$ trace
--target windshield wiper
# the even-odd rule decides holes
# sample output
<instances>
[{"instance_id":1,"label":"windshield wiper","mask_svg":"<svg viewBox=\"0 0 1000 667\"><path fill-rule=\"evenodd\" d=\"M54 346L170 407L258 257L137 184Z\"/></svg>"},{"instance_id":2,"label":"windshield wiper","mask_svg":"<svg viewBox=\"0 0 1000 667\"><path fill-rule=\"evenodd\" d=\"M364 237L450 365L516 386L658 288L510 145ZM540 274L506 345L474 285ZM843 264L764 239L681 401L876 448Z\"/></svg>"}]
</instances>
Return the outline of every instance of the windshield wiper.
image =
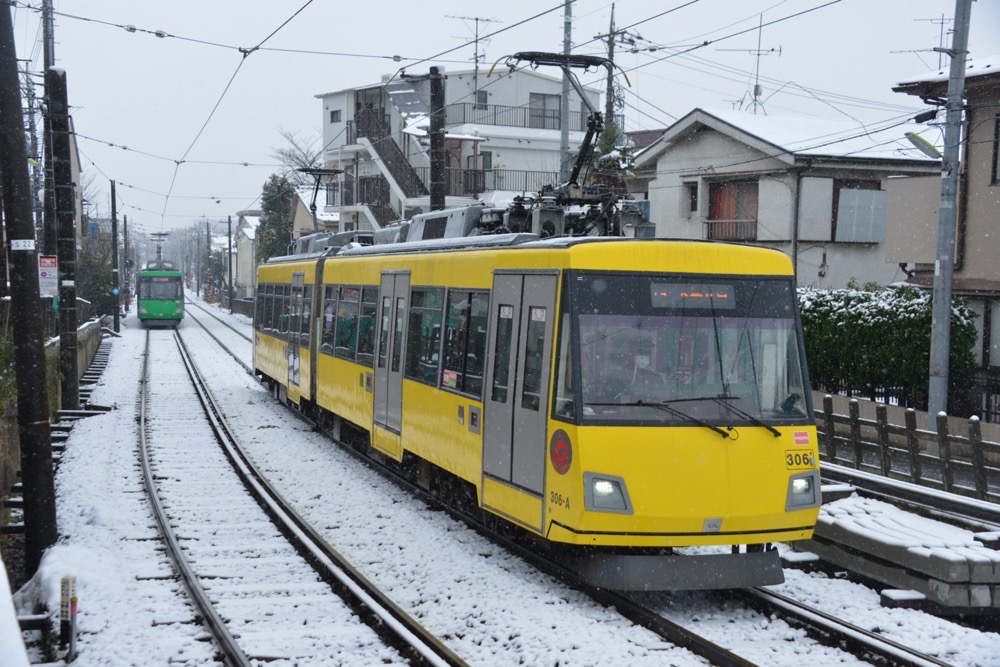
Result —
<instances>
[{"instance_id":1,"label":"windshield wiper","mask_svg":"<svg viewBox=\"0 0 1000 667\"><path fill-rule=\"evenodd\" d=\"M717 396L713 395L672 399L663 403L688 402L711 400L748 420L754 424L763 427L772 433L776 437L780 437L781 433L775 428L749 413L727 402L735 400L739 397L723 394Z\"/></svg>"},{"instance_id":2,"label":"windshield wiper","mask_svg":"<svg viewBox=\"0 0 1000 667\"><path fill-rule=\"evenodd\" d=\"M662 410L687 421L707 428L719 434L725 438L732 438L731 434L725 430L704 421L667 404L667 402L646 402L641 401L628 402L587 403L588 406L607 407L652 407Z\"/></svg>"},{"instance_id":3,"label":"windshield wiper","mask_svg":"<svg viewBox=\"0 0 1000 667\"><path fill-rule=\"evenodd\" d=\"M738 397L723 394L723 395L709 397L715 402L744 417L756 425L764 427L776 437L780 437L781 433L774 427L766 423L749 413L728 402L734 400Z\"/></svg>"}]
</instances>

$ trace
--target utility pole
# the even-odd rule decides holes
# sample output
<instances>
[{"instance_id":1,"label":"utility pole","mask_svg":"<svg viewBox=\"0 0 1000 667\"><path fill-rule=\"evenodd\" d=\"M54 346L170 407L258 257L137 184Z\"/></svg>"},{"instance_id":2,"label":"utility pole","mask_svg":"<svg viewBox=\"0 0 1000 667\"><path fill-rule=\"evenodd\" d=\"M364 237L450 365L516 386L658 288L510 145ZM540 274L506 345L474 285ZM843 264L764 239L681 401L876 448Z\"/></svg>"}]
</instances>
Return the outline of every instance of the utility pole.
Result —
<instances>
[{"instance_id":1,"label":"utility pole","mask_svg":"<svg viewBox=\"0 0 1000 667\"><path fill-rule=\"evenodd\" d=\"M4 4L0 9L0 171L4 173L3 204L6 235L10 245L11 315L17 326L12 327L17 398L17 417L24 496L25 554L25 573L29 579L37 571L43 552L57 541L58 535L53 472L48 391L45 382L45 359L39 285L38 262L30 196L31 190L27 167L27 157L10 5Z\"/></svg>"},{"instance_id":2,"label":"utility pole","mask_svg":"<svg viewBox=\"0 0 1000 667\"><path fill-rule=\"evenodd\" d=\"M49 92L49 112L52 135L53 178L55 189L55 207L58 230L57 244L60 282L59 286L60 360L62 409L74 410L79 408L79 377L77 356L78 342L76 299L76 240L74 186L72 180L70 134L67 94L66 73L61 68L53 67L46 71L46 87Z\"/></svg>"},{"instance_id":3,"label":"utility pole","mask_svg":"<svg viewBox=\"0 0 1000 667\"><path fill-rule=\"evenodd\" d=\"M606 87L605 123L614 123L614 81L613 76L614 72L612 68L608 68ZM614 14L615 6L612 2L609 32L607 36L608 40L608 60L614 64L614 53L616 32Z\"/></svg>"},{"instance_id":4,"label":"utility pole","mask_svg":"<svg viewBox=\"0 0 1000 667\"><path fill-rule=\"evenodd\" d=\"M113 283L112 291L114 298L113 329L115 333L120 333L120 288L119 265L118 238L118 227L116 201L116 184L113 179L110 183L111 187L111 208L112 240L112 261Z\"/></svg>"},{"instance_id":5,"label":"utility pole","mask_svg":"<svg viewBox=\"0 0 1000 667\"><path fill-rule=\"evenodd\" d=\"M44 180L43 217L44 233L42 237L42 253L48 255L57 255L57 224L55 210L55 198L52 152L51 107L46 103L43 118L43 162ZM55 66L52 0L42 0L43 57L43 69L47 73L51 67ZM45 97L47 101L52 98L46 73L45 84Z\"/></svg>"},{"instance_id":6,"label":"utility pole","mask_svg":"<svg viewBox=\"0 0 1000 667\"><path fill-rule=\"evenodd\" d=\"M432 66L430 70L430 145L431 161L430 206L431 211L441 210L446 207L445 117L445 77L438 67Z\"/></svg>"},{"instance_id":7,"label":"utility pole","mask_svg":"<svg viewBox=\"0 0 1000 667\"><path fill-rule=\"evenodd\" d=\"M44 178L42 170L43 159L39 154L38 133L36 119L36 105L35 86L32 80L28 65L26 63L24 75L25 94L28 108L29 156L32 165L31 172L32 193L31 198L37 240L43 238L44 220L41 211L37 205L37 194L44 187Z\"/></svg>"},{"instance_id":8,"label":"utility pole","mask_svg":"<svg viewBox=\"0 0 1000 667\"><path fill-rule=\"evenodd\" d=\"M196 232L195 254L196 276L196 296L201 296L201 262L200 239L200 232Z\"/></svg>"},{"instance_id":9,"label":"utility pole","mask_svg":"<svg viewBox=\"0 0 1000 667\"><path fill-rule=\"evenodd\" d=\"M212 244L211 240L210 221L206 219L205 223L206 225L206 269L207 273L206 278L206 293L211 289L211 248Z\"/></svg>"},{"instance_id":10,"label":"utility pole","mask_svg":"<svg viewBox=\"0 0 1000 667\"><path fill-rule=\"evenodd\" d=\"M936 414L948 411L948 400L950 352L950 332L952 305L952 283L957 212L956 207L965 75L968 35L972 0L956 0L955 29L951 49L935 48L951 57L943 156L941 194L939 211L932 308L932 322L928 395L928 418L931 430L936 430Z\"/></svg>"},{"instance_id":11,"label":"utility pole","mask_svg":"<svg viewBox=\"0 0 1000 667\"><path fill-rule=\"evenodd\" d=\"M562 83L560 117L560 153L561 157L560 166L560 183L565 184L569 179L570 169L569 146L569 122L570 114L569 109L570 81L568 72L563 71ZM572 49L572 0L566 0L564 4L564 31L563 52L568 58Z\"/></svg>"},{"instance_id":12,"label":"utility pole","mask_svg":"<svg viewBox=\"0 0 1000 667\"><path fill-rule=\"evenodd\" d=\"M232 314L234 305L233 300L233 292L232 247L232 219L230 214L228 217L228 248L227 273L229 279L228 290L228 295L231 315Z\"/></svg>"},{"instance_id":13,"label":"utility pole","mask_svg":"<svg viewBox=\"0 0 1000 667\"><path fill-rule=\"evenodd\" d=\"M131 268L134 267L134 262L130 262L128 234L127 215L123 215L123 250L125 274L125 297L126 312L130 311L130 304L131 298L130 294L131 276Z\"/></svg>"}]
</instances>

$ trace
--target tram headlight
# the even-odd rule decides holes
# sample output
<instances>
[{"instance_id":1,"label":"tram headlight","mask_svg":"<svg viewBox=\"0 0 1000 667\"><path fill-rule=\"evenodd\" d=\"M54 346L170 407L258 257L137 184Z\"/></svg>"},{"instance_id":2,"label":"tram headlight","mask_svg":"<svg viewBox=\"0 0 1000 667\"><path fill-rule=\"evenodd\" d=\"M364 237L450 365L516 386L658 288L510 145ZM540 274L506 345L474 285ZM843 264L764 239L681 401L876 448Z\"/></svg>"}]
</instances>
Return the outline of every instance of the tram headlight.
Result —
<instances>
[{"instance_id":1,"label":"tram headlight","mask_svg":"<svg viewBox=\"0 0 1000 667\"><path fill-rule=\"evenodd\" d=\"M820 506L820 488L818 471L809 471L809 472L797 474L789 478L786 502L786 511L805 509Z\"/></svg>"},{"instance_id":2,"label":"tram headlight","mask_svg":"<svg viewBox=\"0 0 1000 667\"><path fill-rule=\"evenodd\" d=\"M589 511L613 512L631 514L633 511L624 480L620 477L587 472L584 476L585 496L585 508Z\"/></svg>"}]
</instances>

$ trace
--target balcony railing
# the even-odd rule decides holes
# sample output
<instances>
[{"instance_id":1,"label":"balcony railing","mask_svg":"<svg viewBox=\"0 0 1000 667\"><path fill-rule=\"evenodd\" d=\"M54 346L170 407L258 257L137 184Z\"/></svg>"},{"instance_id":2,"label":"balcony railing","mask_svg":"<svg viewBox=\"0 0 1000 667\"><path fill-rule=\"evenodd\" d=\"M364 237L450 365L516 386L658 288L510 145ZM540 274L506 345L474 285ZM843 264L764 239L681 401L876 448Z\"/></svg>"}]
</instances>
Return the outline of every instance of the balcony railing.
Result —
<instances>
[{"instance_id":1,"label":"balcony railing","mask_svg":"<svg viewBox=\"0 0 1000 667\"><path fill-rule=\"evenodd\" d=\"M757 241L757 220L707 220L705 223L707 227L707 231L706 238L710 240L751 241Z\"/></svg>"},{"instance_id":2,"label":"balcony railing","mask_svg":"<svg viewBox=\"0 0 1000 667\"><path fill-rule=\"evenodd\" d=\"M458 168L448 168L446 172L446 196L457 196L475 197L484 192L496 190L531 193L540 191L547 186L559 185L559 176L558 172L513 170L503 169L477 170ZM430 180L430 168L424 167L415 169L422 181L429 186Z\"/></svg>"},{"instance_id":3,"label":"balcony railing","mask_svg":"<svg viewBox=\"0 0 1000 667\"><path fill-rule=\"evenodd\" d=\"M560 111L556 110L529 108L518 106L494 105L483 105L471 103L460 103L446 106L446 126L466 124L475 124L553 130L561 129ZM569 111L569 130L574 131L586 131L588 114L581 111ZM616 116L616 121L619 127L623 127L623 116Z\"/></svg>"}]
</instances>

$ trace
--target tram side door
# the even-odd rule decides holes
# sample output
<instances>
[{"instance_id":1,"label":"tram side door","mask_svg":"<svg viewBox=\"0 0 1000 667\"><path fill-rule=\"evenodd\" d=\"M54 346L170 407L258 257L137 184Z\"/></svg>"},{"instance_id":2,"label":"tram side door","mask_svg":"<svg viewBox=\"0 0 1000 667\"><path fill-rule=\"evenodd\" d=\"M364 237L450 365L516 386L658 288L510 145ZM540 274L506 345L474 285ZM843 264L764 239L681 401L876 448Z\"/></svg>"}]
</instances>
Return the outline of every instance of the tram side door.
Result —
<instances>
[{"instance_id":1,"label":"tram side door","mask_svg":"<svg viewBox=\"0 0 1000 667\"><path fill-rule=\"evenodd\" d=\"M494 275L488 344L489 358L484 408L483 467L483 504L538 532L543 523L543 500L551 358L557 278L557 273L498 273Z\"/></svg>"},{"instance_id":2,"label":"tram side door","mask_svg":"<svg viewBox=\"0 0 1000 667\"><path fill-rule=\"evenodd\" d=\"M402 387L405 341L407 304L409 296L409 273L393 272L383 272L381 279L378 315L377 344L374 375L374 400L372 446L398 460L402 455L401 444Z\"/></svg>"},{"instance_id":3,"label":"tram side door","mask_svg":"<svg viewBox=\"0 0 1000 667\"><path fill-rule=\"evenodd\" d=\"M304 273L296 272L292 274L292 281L289 306L289 313L288 336L286 352L288 369L288 400L297 404L300 399L300 338L302 322L304 287Z\"/></svg>"}]
</instances>

